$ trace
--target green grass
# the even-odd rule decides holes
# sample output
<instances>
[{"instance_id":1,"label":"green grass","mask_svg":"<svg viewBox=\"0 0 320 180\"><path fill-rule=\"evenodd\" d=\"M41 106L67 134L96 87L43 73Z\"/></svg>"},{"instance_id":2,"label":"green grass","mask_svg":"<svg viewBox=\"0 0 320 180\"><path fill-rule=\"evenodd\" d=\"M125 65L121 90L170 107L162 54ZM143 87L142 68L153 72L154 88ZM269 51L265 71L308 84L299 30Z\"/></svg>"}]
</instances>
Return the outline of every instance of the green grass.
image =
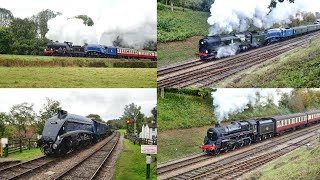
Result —
<instances>
[{"instance_id":1,"label":"green grass","mask_svg":"<svg viewBox=\"0 0 320 180\"><path fill-rule=\"evenodd\" d=\"M170 160L183 157L191 154L198 153L202 152L200 148L200 145L202 145L204 136L205 136L207 129L213 126L206 126L202 127L185 129L182 129L170 130L158 133L158 137L159 141L157 147L158 145L158 153L157 157L159 163Z\"/></svg>"},{"instance_id":2,"label":"green grass","mask_svg":"<svg viewBox=\"0 0 320 180\"><path fill-rule=\"evenodd\" d=\"M262 68L256 70L245 76L241 78L242 79L231 86L238 87L254 87L283 88L291 87L295 88L304 87L304 88L319 87L320 83L320 39L316 39L318 40L313 40L312 44L309 44L304 47L299 48L289 52L279 57L277 61L275 61L268 65Z\"/></svg>"},{"instance_id":3,"label":"green grass","mask_svg":"<svg viewBox=\"0 0 320 180\"><path fill-rule=\"evenodd\" d=\"M119 132L122 136L124 136L124 135L126 131L126 129L120 129L115 131Z\"/></svg>"},{"instance_id":4,"label":"green grass","mask_svg":"<svg viewBox=\"0 0 320 180\"><path fill-rule=\"evenodd\" d=\"M276 160L260 168L262 170L254 172L250 175L245 176L243 179L256 179L267 180L271 179L275 180L294 179L320 179L320 142L316 143L315 149L307 150L305 146L289 154L279 158Z\"/></svg>"},{"instance_id":5,"label":"green grass","mask_svg":"<svg viewBox=\"0 0 320 180\"><path fill-rule=\"evenodd\" d=\"M64 88L78 87L97 88L97 87L104 88L108 87L129 88L137 88L156 87L156 68L84 68L72 68L68 67L62 68L49 68L27 67L13 67L15 68L0 67L0 87L9 87L13 88L17 87L34 88L51 88L55 87Z\"/></svg>"},{"instance_id":6,"label":"green grass","mask_svg":"<svg viewBox=\"0 0 320 180\"><path fill-rule=\"evenodd\" d=\"M213 110L212 102L207 102L201 97L182 94L167 92L169 93L165 93L164 98L158 97L158 123L159 131L163 131L172 129L185 128L195 127L199 127L211 124L216 120L213 114Z\"/></svg>"},{"instance_id":7,"label":"green grass","mask_svg":"<svg viewBox=\"0 0 320 180\"><path fill-rule=\"evenodd\" d=\"M128 180L126 179L135 180L141 180L146 179L146 155L140 153L140 146L136 145L135 145L127 139L123 139L123 149L118 158L116 164L116 168L115 173L113 177L114 180ZM153 161L151 165L151 179L157 180L156 179L156 162L154 162L156 156L152 155L152 159Z\"/></svg>"},{"instance_id":8,"label":"green grass","mask_svg":"<svg viewBox=\"0 0 320 180\"><path fill-rule=\"evenodd\" d=\"M198 51L198 43L202 36L195 36L182 41L171 42L165 43L158 43L158 67L163 67L180 62L191 60L197 58L196 54Z\"/></svg>"},{"instance_id":9,"label":"green grass","mask_svg":"<svg viewBox=\"0 0 320 180\"><path fill-rule=\"evenodd\" d=\"M183 12L181 8L177 8L172 12L169 7L164 6L158 4L157 18L158 18L157 32L158 42L162 42L179 41L184 40L190 37L207 35L208 33L209 24L207 22L207 18L209 17L209 13L206 12L194 11L186 8Z\"/></svg>"},{"instance_id":10,"label":"green grass","mask_svg":"<svg viewBox=\"0 0 320 180\"><path fill-rule=\"evenodd\" d=\"M43 155L43 154L39 148L33 148L29 150L23 150L22 153L17 152L12 154L10 154L9 153L8 158L11 158L21 160L21 162L24 162L35 158Z\"/></svg>"}]
</instances>

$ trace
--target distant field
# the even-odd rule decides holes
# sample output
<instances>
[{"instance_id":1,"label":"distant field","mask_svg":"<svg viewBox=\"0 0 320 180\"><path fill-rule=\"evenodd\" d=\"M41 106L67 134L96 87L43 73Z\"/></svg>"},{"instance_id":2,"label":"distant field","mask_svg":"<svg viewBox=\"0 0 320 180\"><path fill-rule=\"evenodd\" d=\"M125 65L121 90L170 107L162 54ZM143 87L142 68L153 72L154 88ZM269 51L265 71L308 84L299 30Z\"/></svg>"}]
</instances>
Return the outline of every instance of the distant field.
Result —
<instances>
[{"instance_id":1,"label":"distant field","mask_svg":"<svg viewBox=\"0 0 320 180\"><path fill-rule=\"evenodd\" d=\"M157 68L157 61L146 60L129 59L95 58L73 57L63 57L41 56L35 56L13 55L0 55L0 66L11 67L92 67L115 68Z\"/></svg>"},{"instance_id":2,"label":"distant field","mask_svg":"<svg viewBox=\"0 0 320 180\"><path fill-rule=\"evenodd\" d=\"M0 87L10 87L15 88L15 87L38 88L75 88L79 87L96 88L116 87L121 88L145 88L147 87L152 88L156 87L156 68L81 68L67 67L59 68L61 67L50 68L28 67L14 67L10 68L6 67L0 67Z\"/></svg>"},{"instance_id":3,"label":"distant field","mask_svg":"<svg viewBox=\"0 0 320 180\"><path fill-rule=\"evenodd\" d=\"M289 87L296 88L302 87L306 88L311 87L320 87L320 38L316 39L318 40L313 40L312 43L291 51L281 56L275 60L261 68L257 68L243 75L233 82L226 85L229 87L251 87L285 88ZM214 86L216 87L220 85Z\"/></svg>"}]
</instances>

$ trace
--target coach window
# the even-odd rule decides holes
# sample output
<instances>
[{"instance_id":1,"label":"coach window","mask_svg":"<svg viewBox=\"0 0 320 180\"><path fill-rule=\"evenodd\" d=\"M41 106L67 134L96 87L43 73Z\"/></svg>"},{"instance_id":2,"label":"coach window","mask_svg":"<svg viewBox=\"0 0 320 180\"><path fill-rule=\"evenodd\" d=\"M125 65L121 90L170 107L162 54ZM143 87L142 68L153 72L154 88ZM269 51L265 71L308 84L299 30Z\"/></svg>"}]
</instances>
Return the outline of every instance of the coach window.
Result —
<instances>
[{"instance_id":1,"label":"coach window","mask_svg":"<svg viewBox=\"0 0 320 180\"><path fill-rule=\"evenodd\" d=\"M277 126L279 127L280 126L280 122L278 120L277 122Z\"/></svg>"}]
</instances>

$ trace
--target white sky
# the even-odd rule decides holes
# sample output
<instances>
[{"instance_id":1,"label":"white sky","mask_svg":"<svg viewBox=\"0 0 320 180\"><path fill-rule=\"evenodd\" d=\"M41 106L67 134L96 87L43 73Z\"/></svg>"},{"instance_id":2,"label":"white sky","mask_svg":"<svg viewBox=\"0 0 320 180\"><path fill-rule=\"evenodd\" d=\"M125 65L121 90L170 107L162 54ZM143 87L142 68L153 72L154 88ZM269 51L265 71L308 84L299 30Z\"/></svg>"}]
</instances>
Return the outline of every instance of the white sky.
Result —
<instances>
[{"instance_id":1,"label":"white sky","mask_svg":"<svg viewBox=\"0 0 320 180\"><path fill-rule=\"evenodd\" d=\"M117 16L121 15L126 16L129 15L124 12L120 10L123 9L123 6L132 6L131 4L135 2L135 4L139 3L142 10L145 9L152 9L152 8L156 11L156 0L95 0L91 1L83 0L56 0L52 1L38 0L0 0L0 7L8 9L12 12L15 17L21 17L19 18L29 17L45 9L50 9L54 11L63 13L64 15L71 16L82 14L86 14L95 20L100 17L98 15L106 13L106 11L113 9L118 9L119 14L118 12ZM155 5L150 8L151 3ZM113 16L109 18L116 18Z\"/></svg>"},{"instance_id":2,"label":"white sky","mask_svg":"<svg viewBox=\"0 0 320 180\"><path fill-rule=\"evenodd\" d=\"M157 88L123 88L93 89L50 89L0 89L0 112L8 112L13 105L25 102L33 103L35 112L38 113L40 109L46 101L46 97L60 101L63 109L68 111L70 113L85 116L89 114L98 114L105 120L109 120L119 118L123 114L124 106L133 102L141 107L141 112L150 117L152 108L156 106L157 97L156 94Z\"/></svg>"}]
</instances>

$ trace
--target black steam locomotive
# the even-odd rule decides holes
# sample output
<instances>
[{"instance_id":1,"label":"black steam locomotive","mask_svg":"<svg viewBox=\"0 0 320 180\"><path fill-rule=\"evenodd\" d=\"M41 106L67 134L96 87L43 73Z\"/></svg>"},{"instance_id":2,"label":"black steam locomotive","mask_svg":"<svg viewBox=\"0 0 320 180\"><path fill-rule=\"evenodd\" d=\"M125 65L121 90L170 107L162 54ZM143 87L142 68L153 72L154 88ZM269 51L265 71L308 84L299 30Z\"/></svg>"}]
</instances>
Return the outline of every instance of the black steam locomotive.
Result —
<instances>
[{"instance_id":1,"label":"black steam locomotive","mask_svg":"<svg viewBox=\"0 0 320 180\"><path fill-rule=\"evenodd\" d=\"M51 118L46 122L41 137L37 142L37 144L46 155L54 155L67 154L67 153L77 149L80 149L98 141L100 139L111 134L112 132L111 128L109 125L84 117L77 115L72 114L68 114L68 112L63 110L59 110L58 115Z\"/></svg>"},{"instance_id":2,"label":"black steam locomotive","mask_svg":"<svg viewBox=\"0 0 320 180\"><path fill-rule=\"evenodd\" d=\"M253 142L258 142L275 136L280 135L287 131L291 131L299 128L307 126L314 123L320 123L320 111L311 111L313 112L308 112L286 115L263 118L234 122L226 126L221 126L217 123L215 128L209 128L207 131L207 136L205 136L203 145L201 147L203 151L210 155L218 155L222 151L226 152L244 146L251 144Z\"/></svg>"}]
</instances>

